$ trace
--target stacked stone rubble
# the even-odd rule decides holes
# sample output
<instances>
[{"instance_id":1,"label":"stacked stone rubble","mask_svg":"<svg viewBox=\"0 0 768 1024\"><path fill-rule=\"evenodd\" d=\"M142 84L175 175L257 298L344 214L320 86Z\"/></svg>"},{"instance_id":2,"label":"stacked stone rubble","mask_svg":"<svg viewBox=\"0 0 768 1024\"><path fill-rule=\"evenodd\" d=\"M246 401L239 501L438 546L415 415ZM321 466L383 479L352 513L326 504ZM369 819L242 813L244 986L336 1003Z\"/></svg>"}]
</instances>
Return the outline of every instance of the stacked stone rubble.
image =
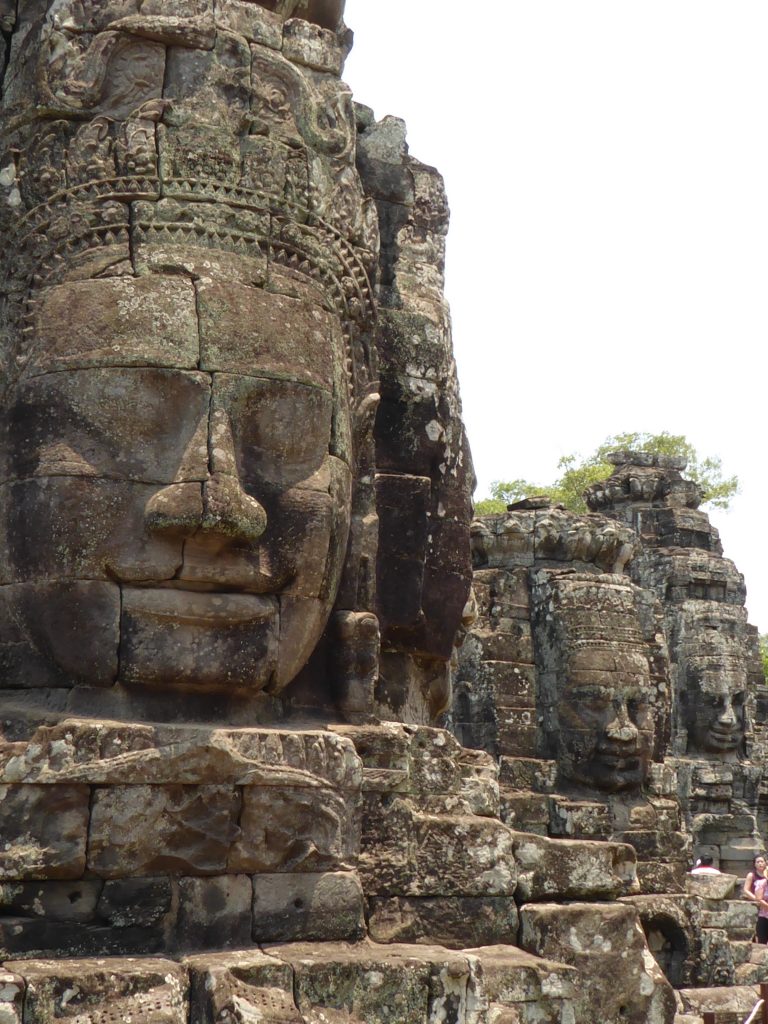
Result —
<instances>
[{"instance_id":1,"label":"stacked stone rubble","mask_svg":"<svg viewBox=\"0 0 768 1024\"><path fill-rule=\"evenodd\" d=\"M432 722L449 706L454 642L475 614L469 597L471 462L463 430L442 275L448 211L440 175L409 155L402 122L355 105L340 76L350 43L341 0L0 0L0 358L3 370L0 427L0 960L0 1019L8 1024L270 1022L320 1024L669 1024L685 1003L670 986L759 981L761 964L743 948L753 908L730 899L730 889L686 892L682 872L689 855L674 772L663 762L670 721L670 676L658 601L625 573L638 544L634 531L598 516L572 519L539 503L475 531L479 621L464 647L457 717L468 749ZM602 691L621 692L623 717L606 752L562 696L595 676Z\"/></svg>"}]
</instances>

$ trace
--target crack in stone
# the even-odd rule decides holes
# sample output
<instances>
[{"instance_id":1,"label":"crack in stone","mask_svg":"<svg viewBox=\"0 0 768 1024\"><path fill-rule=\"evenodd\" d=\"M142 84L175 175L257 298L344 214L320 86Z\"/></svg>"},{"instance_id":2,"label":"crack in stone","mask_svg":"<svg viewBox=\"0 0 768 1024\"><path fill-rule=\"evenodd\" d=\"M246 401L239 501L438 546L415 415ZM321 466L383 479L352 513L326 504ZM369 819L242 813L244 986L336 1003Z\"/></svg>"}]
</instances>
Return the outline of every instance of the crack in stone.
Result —
<instances>
[{"instance_id":1,"label":"crack in stone","mask_svg":"<svg viewBox=\"0 0 768 1024\"><path fill-rule=\"evenodd\" d=\"M198 345L198 357L196 365L197 371L201 370L202 354L201 320L200 297L199 289L196 277L192 277L191 282L194 292L195 302L194 306L197 323ZM209 434L210 432L210 408L209 410Z\"/></svg>"},{"instance_id":2,"label":"crack in stone","mask_svg":"<svg viewBox=\"0 0 768 1024\"><path fill-rule=\"evenodd\" d=\"M112 685L117 685L121 677L123 638L123 587L120 583L118 587L120 607L119 605L117 638L116 663L116 674Z\"/></svg>"},{"instance_id":3,"label":"crack in stone","mask_svg":"<svg viewBox=\"0 0 768 1024\"><path fill-rule=\"evenodd\" d=\"M0 97L3 94L6 74L10 65L11 51L13 36L18 26L19 18L19 8L20 0L16 0L12 14L3 18L0 22L0 34L5 44L5 51L4 56L0 70ZM6 27L9 23L11 27Z\"/></svg>"},{"instance_id":4,"label":"crack in stone","mask_svg":"<svg viewBox=\"0 0 768 1024\"><path fill-rule=\"evenodd\" d=\"M133 203L127 203L128 225L128 253L134 277L138 277L135 240L136 223L134 205Z\"/></svg>"}]
</instances>

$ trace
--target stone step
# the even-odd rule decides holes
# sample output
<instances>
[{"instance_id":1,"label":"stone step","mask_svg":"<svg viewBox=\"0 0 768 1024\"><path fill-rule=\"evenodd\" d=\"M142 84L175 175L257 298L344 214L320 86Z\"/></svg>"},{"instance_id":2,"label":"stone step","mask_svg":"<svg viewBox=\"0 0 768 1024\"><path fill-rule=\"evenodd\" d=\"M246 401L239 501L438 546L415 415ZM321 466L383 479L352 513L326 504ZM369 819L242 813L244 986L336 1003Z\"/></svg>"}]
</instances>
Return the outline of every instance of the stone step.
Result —
<instances>
[{"instance_id":1,"label":"stone step","mask_svg":"<svg viewBox=\"0 0 768 1024\"><path fill-rule=\"evenodd\" d=\"M768 946L756 943L750 943L749 959L736 968L735 977L736 984L743 985L757 985L768 982Z\"/></svg>"},{"instance_id":2,"label":"stone step","mask_svg":"<svg viewBox=\"0 0 768 1024\"><path fill-rule=\"evenodd\" d=\"M572 1021L577 972L571 967L532 955L514 947L500 945L461 951L435 946L403 944L380 945L366 941L358 943L288 943L223 953L210 953L178 959L131 957L11 961L0 966L0 1021L4 1024L46 1024L64 1017L82 1022L130 1021L134 1024L205 1024L211 1020L272 1021L282 1024L323 1024L333 1020L350 1024L420 1024L465 1018L478 1007L486 1007L495 1020Z\"/></svg>"},{"instance_id":3,"label":"stone step","mask_svg":"<svg viewBox=\"0 0 768 1024\"><path fill-rule=\"evenodd\" d=\"M759 987L751 985L734 985L734 986L691 989L680 989L679 994L683 1009L683 1015L687 1014L695 1021L699 1020L703 1021L703 1014L707 1011L714 1013L715 1024L743 1024L753 1009L759 998ZM675 1019L675 1024L681 1024L679 1013Z\"/></svg>"},{"instance_id":4,"label":"stone step","mask_svg":"<svg viewBox=\"0 0 768 1024\"><path fill-rule=\"evenodd\" d=\"M749 962L738 966L735 971L735 983L738 985L758 985L762 983L768 982L768 964L758 964Z\"/></svg>"}]
</instances>

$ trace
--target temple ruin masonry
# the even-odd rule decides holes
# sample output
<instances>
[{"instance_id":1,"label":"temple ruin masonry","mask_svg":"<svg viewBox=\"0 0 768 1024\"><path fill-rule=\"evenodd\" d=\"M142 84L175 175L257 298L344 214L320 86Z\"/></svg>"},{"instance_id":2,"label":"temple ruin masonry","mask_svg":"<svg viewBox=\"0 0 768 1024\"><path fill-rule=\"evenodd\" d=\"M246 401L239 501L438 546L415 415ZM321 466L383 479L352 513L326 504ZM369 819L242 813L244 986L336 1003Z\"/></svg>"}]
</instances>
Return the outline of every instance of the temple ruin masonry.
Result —
<instances>
[{"instance_id":1,"label":"temple ruin masonry","mask_svg":"<svg viewBox=\"0 0 768 1024\"><path fill-rule=\"evenodd\" d=\"M460 649L451 725L463 744L492 754L500 767L500 817L511 826L558 842L624 843L635 853L637 887L618 898L636 909L655 960L690 1009L724 1009L714 988L764 980L763 948L752 944L755 907L737 896L734 883L749 872L753 857L763 850L764 682L755 629L746 622L744 579L723 555L718 535L699 506L701 490L682 476L684 462L640 452L615 452L612 477L587 489L588 514L577 515L542 498L525 499L502 515L482 517L471 526L476 616ZM705 878L688 875L693 857L709 854L724 874ZM545 952L571 964L579 946L571 932L564 948ZM616 897L596 890L599 899Z\"/></svg>"},{"instance_id":2,"label":"temple ruin masonry","mask_svg":"<svg viewBox=\"0 0 768 1024\"><path fill-rule=\"evenodd\" d=\"M410 155L403 122L355 102L340 76L352 41L339 0L0 0L0 1024L700 1024L707 1009L723 1024L746 1018L768 973L766 949L751 943L756 910L736 889L766 830L766 691L740 573L726 558L681 464L619 452L611 479L591 489L583 517L532 498L502 516L472 520L473 467L464 430L442 277L449 210L439 172ZM725 873L699 878L686 872L694 854L711 853Z\"/></svg>"}]
</instances>

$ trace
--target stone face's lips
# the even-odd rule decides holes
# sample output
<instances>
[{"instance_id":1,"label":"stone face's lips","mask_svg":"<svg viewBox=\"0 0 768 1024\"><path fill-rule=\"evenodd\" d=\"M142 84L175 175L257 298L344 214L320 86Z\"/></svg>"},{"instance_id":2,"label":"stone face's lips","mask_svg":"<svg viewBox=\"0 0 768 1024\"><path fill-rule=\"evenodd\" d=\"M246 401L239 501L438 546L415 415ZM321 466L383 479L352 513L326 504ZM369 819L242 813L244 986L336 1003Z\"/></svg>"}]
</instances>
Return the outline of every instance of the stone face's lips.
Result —
<instances>
[{"instance_id":1,"label":"stone face's lips","mask_svg":"<svg viewBox=\"0 0 768 1024\"><path fill-rule=\"evenodd\" d=\"M640 758L636 753L621 755L613 753L598 753L595 758L602 765L624 771L636 771L640 766Z\"/></svg>"},{"instance_id":2,"label":"stone face's lips","mask_svg":"<svg viewBox=\"0 0 768 1024\"><path fill-rule=\"evenodd\" d=\"M157 619L167 619L190 625L213 626L230 625L257 621L274 615L278 609L276 599L249 594L225 592L184 590L165 588L137 588L132 591L132 613Z\"/></svg>"},{"instance_id":3,"label":"stone face's lips","mask_svg":"<svg viewBox=\"0 0 768 1024\"><path fill-rule=\"evenodd\" d=\"M713 743L719 746L726 746L737 745L741 736L741 730L737 729L728 730L716 728L711 728L709 733L710 739Z\"/></svg>"}]
</instances>

